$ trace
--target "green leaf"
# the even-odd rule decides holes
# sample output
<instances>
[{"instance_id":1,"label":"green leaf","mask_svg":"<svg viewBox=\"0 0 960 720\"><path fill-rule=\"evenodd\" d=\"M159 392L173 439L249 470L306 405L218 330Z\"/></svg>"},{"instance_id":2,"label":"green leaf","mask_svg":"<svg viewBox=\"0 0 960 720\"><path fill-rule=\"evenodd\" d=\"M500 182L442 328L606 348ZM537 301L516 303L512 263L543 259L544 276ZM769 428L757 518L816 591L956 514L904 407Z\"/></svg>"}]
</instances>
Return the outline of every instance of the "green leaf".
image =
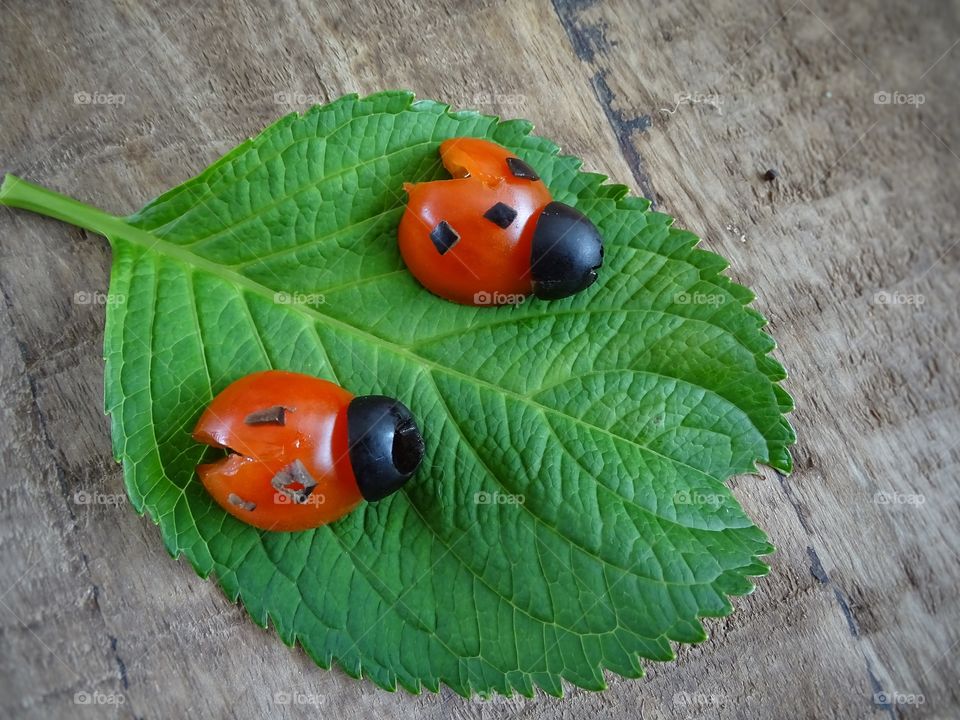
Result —
<instances>
[{"instance_id":1,"label":"green leaf","mask_svg":"<svg viewBox=\"0 0 960 720\"><path fill-rule=\"evenodd\" d=\"M323 668L335 661L353 676L365 675L384 688L438 689L442 682L462 694L562 692L561 678L585 688L603 689L605 668L632 678L642 675L639 659L670 660L673 642L698 643L707 637L699 618L730 613L729 597L752 591L751 578L769 571L760 558L774 550L723 484L732 474L754 472L756 460L789 473L792 430L784 417L792 402L778 384L785 377L749 291L724 277L725 260L696 248L697 239L618 185L611 185L530 132L530 123L459 112L401 91L353 97L284 118L204 171L125 219L111 216L9 176L2 187L0 201L72 222L109 237L114 253L105 338L107 409L130 500L157 521L170 554L185 556L201 576L213 573L231 599L240 599L257 624L272 623L285 643L299 643ZM403 492L361 508L333 525L297 534L263 533L226 515L207 495L193 471L204 450L188 436L204 405L232 380L269 367L302 371L332 380L356 393L382 393L401 398L420 420L428 446L423 468ZM405 201L401 183L444 177L437 150L442 139L465 135L487 137L508 147L536 167L558 200L575 205L598 225L608 250L599 283L571 299L492 309L452 305L425 292L403 268L394 235Z\"/></svg>"}]
</instances>

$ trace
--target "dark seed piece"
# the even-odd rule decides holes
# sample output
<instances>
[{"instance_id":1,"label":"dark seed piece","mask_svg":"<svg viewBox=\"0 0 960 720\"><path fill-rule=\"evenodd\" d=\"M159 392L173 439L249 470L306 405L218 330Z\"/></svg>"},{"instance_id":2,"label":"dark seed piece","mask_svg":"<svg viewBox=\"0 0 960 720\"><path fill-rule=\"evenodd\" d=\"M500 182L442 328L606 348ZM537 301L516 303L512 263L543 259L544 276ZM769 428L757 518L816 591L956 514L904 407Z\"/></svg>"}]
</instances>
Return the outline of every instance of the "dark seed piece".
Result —
<instances>
[{"instance_id":1,"label":"dark seed piece","mask_svg":"<svg viewBox=\"0 0 960 720\"><path fill-rule=\"evenodd\" d=\"M415 472L421 461L424 453L424 441L408 408L397 400L382 396L360 396L353 399L347 408L349 455L352 468L361 494L369 501L379 500L401 488Z\"/></svg>"},{"instance_id":2,"label":"dark seed piece","mask_svg":"<svg viewBox=\"0 0 960 720\"><path fill-rule=\"evenodd\" d=\"M514 157L508 157L506 161L511 173L517 178L535 181L541 178L532 167L521 159Z\"/></svg>"},{"instance_id":3,"label":"dark seed piece","mask_svg":"<svg viewBox=\"0 0 960 720\"><path fill-rule=\"evenodd\" d=\"M256 504L252 502L244 500L234 493L230 493L227 499L231 504L247 511L252 511L256 509Z\"/></svg>"},{"instance_id":4,"label":"dark seed piece","mask_svg":"<svg viewBox=\"0 0 960 720\"><path fill-rule=\"evenodd\" d=\"M779 172L774 168L770 168L764 173L763 178L766 181L771 182L775 180L779 177Z\"/></svg>"},{"instance_id":5,"label":"dark seed piece","mask_svg":"<svg viewBox=\"0 0 960 720\"><path fill-rule=\"evenodd\" d=\"M531 260L531 274L534 294L539 298L551 300L567 297L588 287L596 281L598 269L603 263L603 243L598 231L591 221L573 207L557 202L551 202L541 212L537 219L532 241Z\"/></svg>"},{"instance_id":6,"label":"dark seed piece","mask_svg":"<svg viewBox=\"0 0 960 720\"><path fill-rule=\"evenodd\" d=\"M502 202L498 202L484 213L484 217L500 227L505 228L509 227L517 216L517 211L510 206Z\"/></svg>"},{"instance_id":7,"label":"dark seed piece","mask_svg":"<svg viewBox=\"0 0 960 720\"><path fill-rule=\"evenodd\" d=\"M444 220L439 222L430 234L430 238L440 255L444 255L448 251L459 241L460 237L458 233Z\"/></svg>"},{"instance_id":8,"label":"dark seed piece","mask_svg":"<svg viewBox=\"0 0 960 720\"><path fill-rule=\"evenodd\" d=\"M271 482L274 489L282 493L298 504L304 504L318 484L299 459L286 466L278 473L274 477ZM300 489L293 489L292 485L301 485Z\"/></svg>"},{"instance_id":9,"label":"dark seed piece","mask_svg":"<svg viewBox=\"0 0 960 720\"><path fill-rule=\"evenodd\" d=\"M268 424L281 426L285 425L285 415L286 409L282 406L274 406L251 412L245 419L245 424L250 425L263 425Z\"/></svg>"}]
</instances>

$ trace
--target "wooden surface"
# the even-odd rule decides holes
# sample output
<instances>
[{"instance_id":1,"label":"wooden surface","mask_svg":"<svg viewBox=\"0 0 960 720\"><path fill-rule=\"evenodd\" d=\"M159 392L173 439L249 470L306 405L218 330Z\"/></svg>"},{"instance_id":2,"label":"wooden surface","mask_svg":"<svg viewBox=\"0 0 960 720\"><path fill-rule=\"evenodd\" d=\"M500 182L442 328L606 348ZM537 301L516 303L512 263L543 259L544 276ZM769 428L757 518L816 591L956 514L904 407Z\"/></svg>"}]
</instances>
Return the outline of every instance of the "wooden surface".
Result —
<instances>
[{"instance_id":1,"label":"wooden surface","mask_svg":"<svg viewBox=\"0 0 960 720\"><path fill-rule=\"evenodd\" d=\"M730 260L732 276L755 289L790 373L798 439L795 475L737 478L736 495L779 548L771 573L728 619L706 622L712 638L635 682L611 676L609 691L599 694L570 689L566 698L463 700L452 694L391 694L315 665L255 625L214 586L165 554L156 527L127 508L101 407L103 306L82 300L107 289L110 258L106 240L26 213L0 210L0 717L74 717L603 718L638 717L952 718L960 716L960 561L958 470L960 311L960 129L957 124L960 11L956 2L759 0L428 3L248 2L43 3L0 0L0 167L122 214L187 178L283 113L348 93L400 87L462 107L530 119L568 152L646 195ZM882 91L924 95L923 105L874 102ZM277 704L275 694L294 691L300 704ZM772 183L760 177L770 167L781 173ZM77 705L78 692L101 704Z\"/></svg>"}]
</instances>

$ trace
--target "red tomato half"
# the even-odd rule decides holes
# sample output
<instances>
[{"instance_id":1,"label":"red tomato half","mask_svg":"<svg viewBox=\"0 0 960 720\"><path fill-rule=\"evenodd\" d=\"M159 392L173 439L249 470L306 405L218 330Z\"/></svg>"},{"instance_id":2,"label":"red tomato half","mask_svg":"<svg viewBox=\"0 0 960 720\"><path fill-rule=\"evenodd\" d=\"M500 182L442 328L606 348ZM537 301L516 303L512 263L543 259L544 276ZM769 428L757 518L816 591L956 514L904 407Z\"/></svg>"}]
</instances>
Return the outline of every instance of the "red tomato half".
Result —
<instances>
[{"instance_id":1,"label":"red tomato half","mask_svg":"<svg viewBox=\"0 0 960 720\"><path fill-rule=\"evenodd\" d=\"M214 398L201 417L193 433L197 441L232 451L226 458L196 468L202 483L221 507L244 522L266 530L291 531L313 528L339 518L357 506L363 498L354 477L349 454L347 409L354 396L335 384L302 374L272 370L249 375L235 382Z\"/></svg>"},{"instance_id":2,"label":"red tomato half","mask_svg":"<svg viewBox=\"0 0 960 720\"><path fill-rule=\"evenodd\" d=\"M406 210L398 229L399 249L411 273L431 292L457 303L472 305L517 304L532 293L544 299L558 299L579 292L594 282L603 257L602 239L591 221L573 207L554 201L535 169L507 149L489 141L475 138L453 138L440 144L440 159L453 179L403 185L409 196Z\"/></svg>"}]
</instances>

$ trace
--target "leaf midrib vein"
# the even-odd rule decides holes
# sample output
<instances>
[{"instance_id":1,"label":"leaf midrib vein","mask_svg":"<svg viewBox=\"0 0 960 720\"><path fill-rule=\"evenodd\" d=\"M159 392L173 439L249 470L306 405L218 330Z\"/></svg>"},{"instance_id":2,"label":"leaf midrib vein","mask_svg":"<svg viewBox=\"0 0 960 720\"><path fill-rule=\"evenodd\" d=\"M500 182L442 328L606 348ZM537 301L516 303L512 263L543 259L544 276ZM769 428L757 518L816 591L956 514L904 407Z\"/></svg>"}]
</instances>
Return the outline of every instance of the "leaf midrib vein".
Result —
<instances>
[{"instance_id":1,"label":"leaf midrib vein","mask_svg":"<svg viewBox=\"0 0 960 720\"><path fill-rule=\"evenodd\" d=\"M198 238L191 238L181 246L192 247L200 243L206 242L230 232L248 221L258 219L266 212L304 192L314 189L321 183L402 153L436 142L432 137L430 140L404 146L394 151L345 167L323 176L321 180L312 180L301 185L262 207L252 208L250 214L245 214L243 218L221 228L214 232ZM154 234L169 227L171 230L177 227L190 211L202 206L207 208L211 201L219 200L224 192L213 193L211 187L211 193L201 198L185 212L163 224L145 231L156 237L163 236ZM274 155L260 161L252 170L237 178L230 180L224 191L233 185L245 181L255 172L300 142L311 138L301 138L290 143ZM146 211L162 204L158 202L144 208L128 218L132 221ZM384 187L391 190L385 183Z\"/></svg>"}]
</instances>

